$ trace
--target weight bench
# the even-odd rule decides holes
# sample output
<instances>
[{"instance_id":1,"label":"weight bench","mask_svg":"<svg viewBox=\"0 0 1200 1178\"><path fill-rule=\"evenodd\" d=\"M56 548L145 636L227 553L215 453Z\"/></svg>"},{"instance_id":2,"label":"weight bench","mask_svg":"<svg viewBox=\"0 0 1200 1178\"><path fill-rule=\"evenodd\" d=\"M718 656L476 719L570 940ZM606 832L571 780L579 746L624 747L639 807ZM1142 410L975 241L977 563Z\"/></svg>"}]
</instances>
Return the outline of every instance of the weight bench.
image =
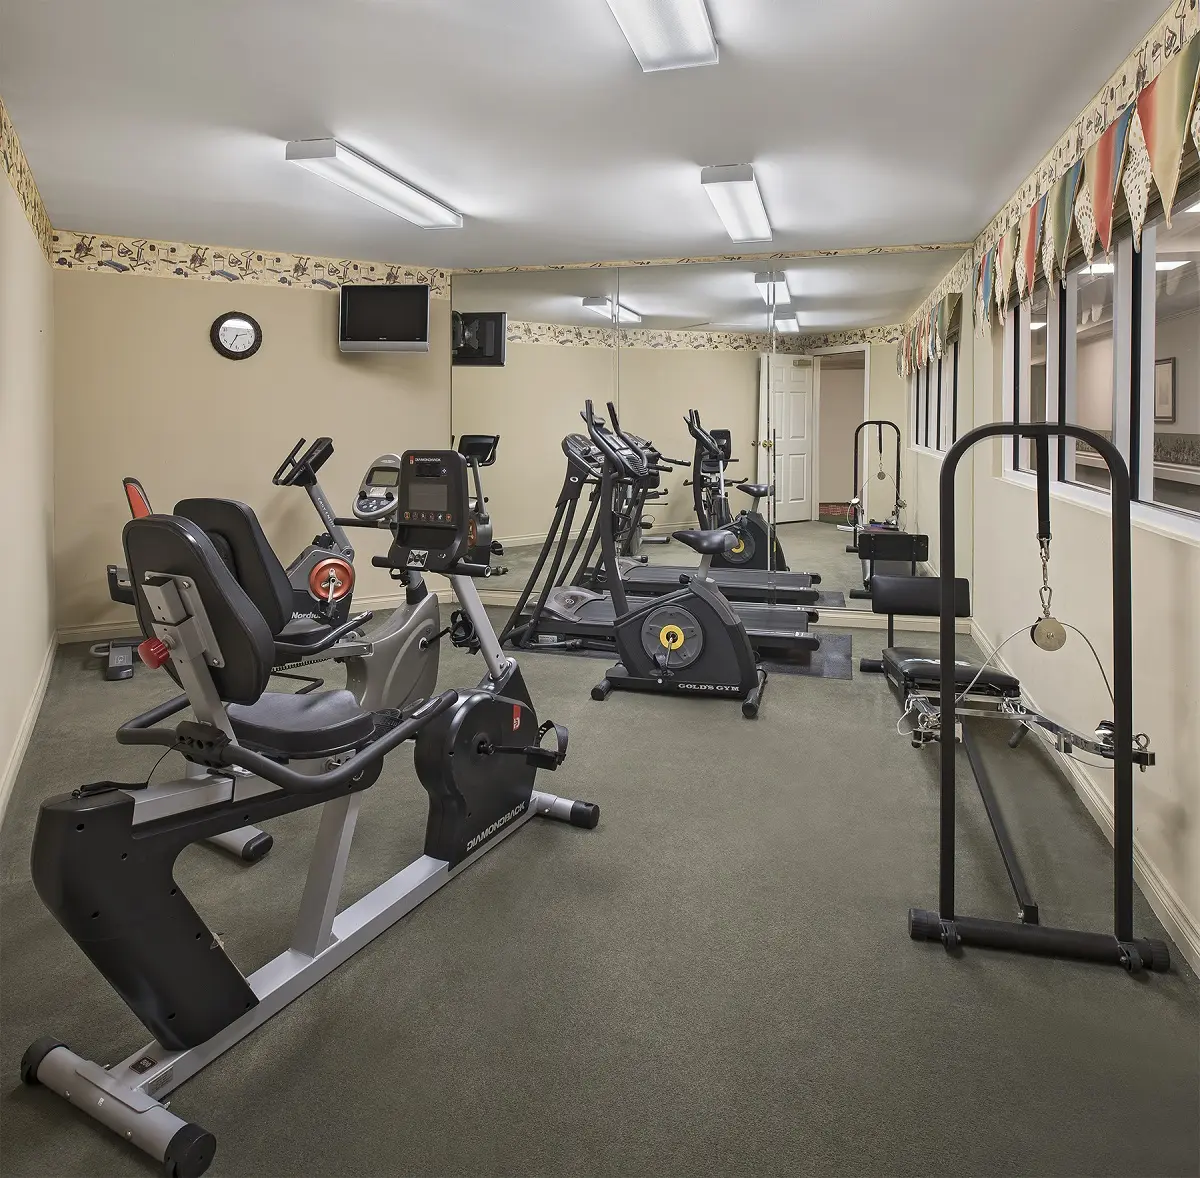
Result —
<instances>
[{"instance_id":1,"label":"weight bench","mask_svg":"<svg viewBox=\"0 0 1200 1178\"><path fill-rule=\"evenodd\" d=\"M929 554L929 540L927 535L907 533L884 527L859 530L854 549L861 558L864 588L851 590L849 596L853 599L871 599L877 575L902 575L898 569L892 568L885 572L876 573L877 565L908 565L908 576L917 577L917 563L927 561Z\"/></svg>"}]
</instances>

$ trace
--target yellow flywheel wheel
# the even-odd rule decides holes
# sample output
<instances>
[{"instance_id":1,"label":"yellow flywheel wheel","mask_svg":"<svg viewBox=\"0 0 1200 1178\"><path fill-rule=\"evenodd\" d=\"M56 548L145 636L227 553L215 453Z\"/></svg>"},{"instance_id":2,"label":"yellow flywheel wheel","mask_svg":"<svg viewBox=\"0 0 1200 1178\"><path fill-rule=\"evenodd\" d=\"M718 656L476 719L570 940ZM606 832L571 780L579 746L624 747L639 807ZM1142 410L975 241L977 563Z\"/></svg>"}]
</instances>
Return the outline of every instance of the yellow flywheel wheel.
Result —
<instances>
[{"instance_id":1,"label":"yellow flywheel wheel","mask_svg":"<svg viewBox=\"0 0 1200 1178\"><path fill-rule=\"evenodd\" d=\"M662 627L659 634L659 641L666 650L673 651L680 649L684 645L685 637L683 632L676 624L669 624Z\"/></svg>"}]
</instances>

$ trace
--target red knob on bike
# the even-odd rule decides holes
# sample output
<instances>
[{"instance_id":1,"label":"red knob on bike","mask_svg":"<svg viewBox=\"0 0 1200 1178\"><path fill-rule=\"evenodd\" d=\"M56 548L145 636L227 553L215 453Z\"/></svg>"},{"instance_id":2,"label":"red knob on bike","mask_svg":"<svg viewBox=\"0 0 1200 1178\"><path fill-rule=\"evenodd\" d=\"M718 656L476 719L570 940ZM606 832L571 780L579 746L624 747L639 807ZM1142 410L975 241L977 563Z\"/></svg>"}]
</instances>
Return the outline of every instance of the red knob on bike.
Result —
<instances>
[{"instance_id":1,"label":"red knob on bike","mask_svg":"<svg viewBox=\"0 0 1200 1178\"><path fill-rule=\"evenodd\" d=\"M164 641L156 637L147 639L138 645L137 649L142 662L152 670L156 670L163 666L170 658L170 649Z\"/></svg>"}]
</instances>

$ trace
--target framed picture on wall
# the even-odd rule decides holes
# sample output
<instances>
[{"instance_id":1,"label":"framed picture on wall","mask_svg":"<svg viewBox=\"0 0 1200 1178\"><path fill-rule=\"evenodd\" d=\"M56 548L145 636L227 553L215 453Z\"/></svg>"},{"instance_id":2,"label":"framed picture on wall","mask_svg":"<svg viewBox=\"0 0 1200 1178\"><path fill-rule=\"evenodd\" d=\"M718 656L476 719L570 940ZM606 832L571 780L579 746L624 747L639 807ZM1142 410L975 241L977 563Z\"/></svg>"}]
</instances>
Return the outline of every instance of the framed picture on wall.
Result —
<instances>
[{"instance_id":1,"label":"framed picture on wall","mask_svg":"<svg viewBox=\"0 0 1200 1178\"><path fill-rule=\"evenodd\" d=\"M1154 419L1156 423L1174 423L1176 419L1176 387L1175 383L1176 367L1176 358L1158 359L1155 365L1154 403Z\"/></svg>"}]
</instances>

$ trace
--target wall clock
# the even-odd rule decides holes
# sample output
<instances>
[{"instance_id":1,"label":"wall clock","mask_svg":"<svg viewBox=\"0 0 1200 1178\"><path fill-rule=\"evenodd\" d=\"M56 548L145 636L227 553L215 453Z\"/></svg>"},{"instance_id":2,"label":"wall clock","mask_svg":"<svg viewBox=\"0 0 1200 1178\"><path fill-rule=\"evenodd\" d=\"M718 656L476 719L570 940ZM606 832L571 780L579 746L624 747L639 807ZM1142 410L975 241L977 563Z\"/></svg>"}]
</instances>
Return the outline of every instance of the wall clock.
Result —
<instances>
[{"instance_id":1,"label":"wall clock","mask_svg":"<svg viewBox=\"0 0 1200 1178\"><path fill-rule=\"evenodd\" d=\"M262 343L262 330L257 321L251 316L243 312L231 311L220 316L213 322L210 332L210 340L215 350L222 356L231 360L239 360L248 358L256 353Z\"/></svg>"}]
</instances>

